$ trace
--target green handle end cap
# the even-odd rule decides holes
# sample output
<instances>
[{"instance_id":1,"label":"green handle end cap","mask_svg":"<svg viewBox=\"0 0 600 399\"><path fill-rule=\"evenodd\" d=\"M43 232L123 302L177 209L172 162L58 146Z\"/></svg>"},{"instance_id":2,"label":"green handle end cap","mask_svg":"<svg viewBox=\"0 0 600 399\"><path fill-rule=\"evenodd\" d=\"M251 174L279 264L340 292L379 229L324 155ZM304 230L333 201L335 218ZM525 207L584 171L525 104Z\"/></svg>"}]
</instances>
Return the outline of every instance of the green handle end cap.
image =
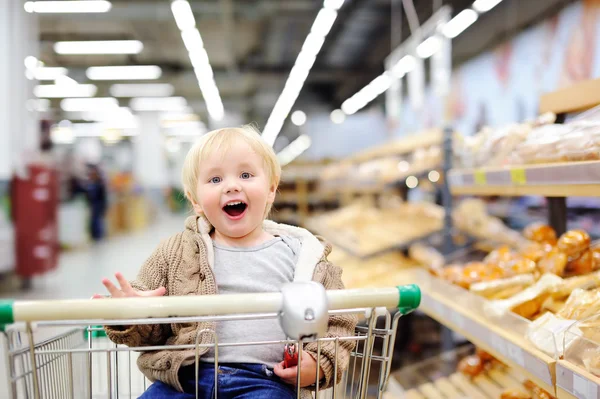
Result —
<instances>
[{"instance_id":1,"label":"green handle end cap","mask_svg":"<svg viewBox=\"0 0 600 399\"><path fill-rule=\"evenodd\" d=\"M14 323L14 317L13 308L14 300L0 300L0 324L10 324Z\"/></svg>"},{"instance_id":2,"label":"green handle end cap","mask_svg":"<svg viewBox=\"0 0 600 399\"><path fill-rule=\"evenodd\" d=\"M406 314L411 312L418 308L421 302L421 290L417 285L413 284L397 286L399 292L399 296L398 309L402 314Z\"/></svg>"}]
</instances>

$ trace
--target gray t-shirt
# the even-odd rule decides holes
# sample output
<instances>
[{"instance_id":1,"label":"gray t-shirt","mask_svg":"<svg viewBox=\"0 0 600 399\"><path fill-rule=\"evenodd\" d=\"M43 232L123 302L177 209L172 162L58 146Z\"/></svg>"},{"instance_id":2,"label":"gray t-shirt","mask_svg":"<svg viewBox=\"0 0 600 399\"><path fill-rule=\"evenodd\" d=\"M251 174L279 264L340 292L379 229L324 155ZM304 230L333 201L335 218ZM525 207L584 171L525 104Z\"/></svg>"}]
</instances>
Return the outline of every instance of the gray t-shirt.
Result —
<instances>
[{"instance_id":1,"label":"gray t-shirt","mask_svg":"<svg viewBox=\"0 0 600 399\"><path fill-rule=\"evenodd\" d=\"M300 241L294 238L286 236L278 236L256 247L244 248L224 247L213 242L215 259L214 266L214 271L219 294L278 292L283 284L293 281L295 268L301 247ZM234 343L283 340L287 339L281 328L277 319L226 321L217 322L216 330L219 343ZM219 363L261 363L272 367L283 360L283 344L274 344L272 345L262 345L227 347L220 347L219 352ZM200 359L205 362L214 362L214 352L212 348Z\"/></svg>"}]
</instances>

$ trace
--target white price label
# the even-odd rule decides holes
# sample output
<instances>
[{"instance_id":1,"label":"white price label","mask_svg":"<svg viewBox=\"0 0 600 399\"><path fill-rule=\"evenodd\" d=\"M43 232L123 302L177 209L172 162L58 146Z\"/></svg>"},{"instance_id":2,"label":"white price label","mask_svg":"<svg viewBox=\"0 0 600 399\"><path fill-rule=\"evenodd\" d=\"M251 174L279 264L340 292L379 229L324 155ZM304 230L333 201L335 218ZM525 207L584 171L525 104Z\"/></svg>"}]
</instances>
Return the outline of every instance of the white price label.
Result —
<instances>
[{"instance_id":1,"label":"white price label","mask_svg":"<svg viewBox=\"0 0 600 399\"><path fill-rule=\"evenodd\" d=\"M464 317L455 311L451 311L450 316L450 321L457 327L464 330L465 326L465 321Z\"/></svg>"},{"instance_id":2,"label":"white price label","mask_svg":"<svg viewBox=\"0 0 600 399\"><path fill-rule=\"evenodd\" d=\"M439 302L435 302L434 300L433 306L434 310L438 315L442 316L445 314L445 310L443 305Z\"/></svg>"},{"instance_id":3,"label":"white price label","mask_svg":"<svg viewBox=\"0 0 600 399\"><path fill-rule=\"evenodd\" d=\"M451 186L462 186L463 184L463 182L462 175L458 173L454 173L449 175L449 182Z\"/></svg>"},{"instance_id":4,"label":"white price label","mask_svg":"<svg viewBox=\"0 0 600 399\"><path fill-rule=\"evenodd\" d=\"M573 372L573 394L577 397L583 399L597 399L598 391L598 387L595 383L584 378Z\"/></svg>"},{"instance_id":5,"label":"white price label","mask_svg":"<svg viewBox=\"0 0 600 399\"><path fill-rule=\"evenodd\" d=\"M491 333L491 336L490 343L493 349L497 351L500 355L504 356L508 356L507 355L506 343L505 340L498 336L498 335Z\"/></svg>"},{"instance_id":6,"label":"white price label","mask_svg":"<svg viewBox=\"0 0 600 399\"><path fill-rule=\"evenodd\" d=\"M514 362L522 367L525 367L524 354L522 349L513 344L507 343L506 347L507 349L507 356Z\"/></svg>"}]
</instances>

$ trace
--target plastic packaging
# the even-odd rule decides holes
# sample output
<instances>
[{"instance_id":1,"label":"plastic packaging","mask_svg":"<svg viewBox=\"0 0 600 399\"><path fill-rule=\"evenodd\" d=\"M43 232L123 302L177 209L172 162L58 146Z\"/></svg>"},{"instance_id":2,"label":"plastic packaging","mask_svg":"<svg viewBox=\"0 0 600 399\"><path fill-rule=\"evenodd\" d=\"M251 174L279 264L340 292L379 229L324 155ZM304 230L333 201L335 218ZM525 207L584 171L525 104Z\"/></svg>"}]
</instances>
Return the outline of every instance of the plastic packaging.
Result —
<instances>
[{"instance_id":1,"label":"plastic packaging","mask_svg":"<svg viewBox=\"0 0 600 399\"><path fill-rule=\"evenodd\" d=\"M478 295L491 299L505 299L509 297L512 292L516 293L534 284L535 282L534 274L523 274L504 279L476 283L470 286L470 291Z\"/></svg>"},{"instance_id":2,"label":"plastic packaging","mask_svg":"<svg viewBox=\"0 0 600 399\"><path fill-rule=\"evenodd\" d=\"M486 304L486 311L493 316L499 317L503 316L506 312L511 311L525 318L530 318L539 312L545 299L549 296L551 291L557 289L563 283L563 279L553 274L544 274L535 284L522 291L516 295L508 299L491 301Z\"/></svg>"}]
</instances>

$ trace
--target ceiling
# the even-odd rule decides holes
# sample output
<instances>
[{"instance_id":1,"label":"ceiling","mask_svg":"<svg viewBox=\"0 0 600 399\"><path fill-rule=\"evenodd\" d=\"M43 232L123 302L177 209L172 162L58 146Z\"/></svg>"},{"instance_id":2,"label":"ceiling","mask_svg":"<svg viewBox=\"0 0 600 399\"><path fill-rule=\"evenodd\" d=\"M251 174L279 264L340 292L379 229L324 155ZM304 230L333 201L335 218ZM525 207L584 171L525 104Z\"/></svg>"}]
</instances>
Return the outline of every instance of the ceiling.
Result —
<instances>
[{"instance_id":1,"label":"ceiling","mask_svg":"<svg viewBox=\"0 0 600 399\"><path fill-rule=\"evenodd\" d=\"M226 111L240 113L245 121L256 121L260 127L264 126L315 18L322 5L322 0L190 0ZM208 118L197 81L167 0L112 0L112 10L105 14L40 14L40 58L48 66L63 66L69 68L69 76L84 84L86 67L94 65L159 65L164 73L159 81L174 84L176 96L184 96L204 121ZM299 108L318 105L332 110L382 72L384 58L411 33L401 6L402 0L346 0L333 27L326 40L296 104ZM453 41L453 62L456 66L529 26L557 12L572 0L505 0ZM136 39L143 42L144 50L138 55L65 56L54 53L53 43L63 40L108 40L112 39ZM442 4L451 4L454 14L471 5L472 0L413 0L421 24ZM99 83L97 96L108 96L111 82Z\"/></svg>"}]
</instances>

